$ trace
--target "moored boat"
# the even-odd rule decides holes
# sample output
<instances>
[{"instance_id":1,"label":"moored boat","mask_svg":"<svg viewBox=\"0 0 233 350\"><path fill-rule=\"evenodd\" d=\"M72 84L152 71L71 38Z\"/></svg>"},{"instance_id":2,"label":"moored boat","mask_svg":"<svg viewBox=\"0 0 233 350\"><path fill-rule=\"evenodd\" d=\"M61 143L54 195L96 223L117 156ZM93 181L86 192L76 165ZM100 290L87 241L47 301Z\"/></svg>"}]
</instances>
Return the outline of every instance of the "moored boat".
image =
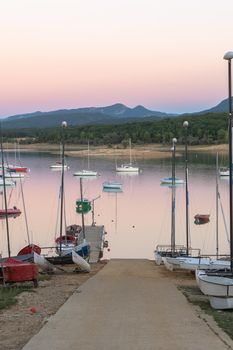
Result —
<instances>
[{"instance_id":1,"label":"moored boat","mask_svg":"<svg viewBox=\"0 0 233 350\"><path fill-rule=\"evenodd\" d=\"M107 181L103 183L103 189L121 189L122 187L122 183L114 181Z\"/></svg>"}]
</instances>

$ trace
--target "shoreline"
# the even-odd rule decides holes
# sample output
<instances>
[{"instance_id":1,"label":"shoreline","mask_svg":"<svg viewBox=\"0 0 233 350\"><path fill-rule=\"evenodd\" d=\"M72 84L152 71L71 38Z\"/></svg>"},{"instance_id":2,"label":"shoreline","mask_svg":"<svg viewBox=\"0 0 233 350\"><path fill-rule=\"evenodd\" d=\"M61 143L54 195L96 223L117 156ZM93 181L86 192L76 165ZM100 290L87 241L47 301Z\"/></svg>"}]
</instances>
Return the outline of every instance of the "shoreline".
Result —
<instances>
[{"instance_id":1,"label":"shoreline","mask_svg":"<svg viewBox=\"0 0 233 350\"><path fill-rule=\"evenodd\" d=\"M154 159L169 158L171 155L171 145L153 144L145 144L143 145L136 145L132 148L131 153L133 158L142 159ZM122 145L113 145L112 147L104 146L91 146L89 150L89 157L110 157L112 158L120 156L124 158L129 158L129 148L123 148ZM60 155L60 144L31 144L29 145L21 145L20 152L44 152L56 155ZM219 145L202 145L188 146L189 152L205 153L214 153L227 154L228 150L228 144L221 144ZM87 150L86 145L65 145L65 155L71 157L87 157ZM177 152L177 156L181 156L184 151L184 145L178 145L176 148ZM9 146L4 148L9 152L15 152L14 144L7 145Z\"/></svg>"}]
</instances>

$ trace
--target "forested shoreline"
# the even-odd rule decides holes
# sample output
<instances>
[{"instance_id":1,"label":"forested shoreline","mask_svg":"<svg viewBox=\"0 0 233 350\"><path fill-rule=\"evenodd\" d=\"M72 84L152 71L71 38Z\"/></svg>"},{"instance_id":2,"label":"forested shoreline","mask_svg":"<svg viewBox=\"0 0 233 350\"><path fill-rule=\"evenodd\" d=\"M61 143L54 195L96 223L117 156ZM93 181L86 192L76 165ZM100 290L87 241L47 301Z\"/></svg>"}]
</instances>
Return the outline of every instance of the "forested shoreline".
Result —
<instances>
[{"instance_id":1,"label":"forested shoreline","mask_svg":"<svg viewBox=\"0 0 233 350\"><path fill-rule=\"evenodd\" d=\"M64 136L67 144L85 144L88 139L91 145L102 145L127 144L130 137L134 144L154 143L169 144L172 138L176 137L179 143L184 143L185 137L185 131L183 127L183 121L187 119L189 123L187 140L190 145L203 145L225 143L227 142L228 115L225 113L209 113L201 115L185 115L180 117L163 119L156 121L150 121L138 122L110 125L100 125L70 126L65 130ZM59 143L61 139L61 126L54 128L32 129L3 129L3 135L4 141L12 142L16 139L20 139L20 144L45 143Z\"/></svg>"}]
</instances>

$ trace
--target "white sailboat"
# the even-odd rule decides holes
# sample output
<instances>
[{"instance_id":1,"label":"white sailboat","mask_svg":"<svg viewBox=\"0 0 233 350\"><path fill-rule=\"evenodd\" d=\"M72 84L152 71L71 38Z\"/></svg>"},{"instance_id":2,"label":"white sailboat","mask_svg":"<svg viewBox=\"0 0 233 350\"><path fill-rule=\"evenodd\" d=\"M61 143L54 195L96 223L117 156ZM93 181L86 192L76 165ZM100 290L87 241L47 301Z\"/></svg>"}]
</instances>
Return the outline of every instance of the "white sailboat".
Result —
<instances>
[{"instance_id":1,"label":"white sailboat","mask_svg":"<svg viewBox=\"0 0 233 350\"><path fill-rule=\"evenodd\" d=\"M118 172L133 173L131 172L135 173L138 173L139 171L139 167L133 166L132 160L131 143L131 139L129 139L129 163L122 164L122 165L118 167L117 165L116 167L116 171Z\"/></svg>"},{"instance_id":2,"label":"white sailboat","mask_svg":"<svg viewBox=\"0 0 233 350\"><path fill-rule=\"evenodd\" d=\"M180 260L178 264L177 268L184 269L192 271L194 271L197 269L205 270L228 269L230 268L230 261L226 260L219 260L218 257L219 248L218 229L218 213L219 201L221 205L218 181L218 153L216 156L216 258L204 257L199 256L197 257L183 257L178 260ZM222 205L221 207L224 220L224 224L225 222L225 217L224 215ZM225 227L226 229L226 224Z\"/></svg>"},{"instance_id":3,"label":"white sailboat","mask_svg":"<svg viewBox=\"0 0 233 350\"><path fill-rule=\"evenodd\" d=\"M80 170L75 172L76 173L73 173L74 176L83 177L95 177L99 175L97 171L90 170L90 166L89 153L89 139L88 141L87 158L88 163L87 165L87 169Z\"/></svg>"},{"instance_id":4,"label":"white sailboat","mask_svg":"<svg viewBox=\"0 0 233 350\"><path fill-rule=\"evenodd\" d=\"M53 170L59 170L59 171L63 169L63 167L64 165L64 170L68 170L69 168L69 166L65 163L63 164L62 161L62 145L60 145L60 161L58 161L54 164L50 165L50 169Z\"/></svg>"},{"instance_id":5,"label":"white sailboat","mask_svg":"<svg viewBox=\"0 0 233 350\"><path fill-rule=\"evenodd\" d=\"M155 262L158 266L159 265L163 263L165 264L167 256L168 257L172 257L181 256L185 254L186 252L186 248L182 245L176 245L175 242L175 212L176 204L175 206L176 198L175 173L175 159L176 145L177 141L174 137L172 141L173 142L172 151L172 178L173 180L171 188L172 192L171 201L171 244L169 245L157 245L155 250L154 253Z\"/></svg>"},{"instance_id":6,"label":"white sailboat","mask_svg":"<svg viewBox=\"0 0 233 350\"><path fill-rule=\"evenodd\" d=\"M228 60L228 84L229 94L228 98L229 102L228 104L229 112L229 124L228 129L229 135L228 139L229 143L229 159L230 179L229 183L230 215L230 270L228 271L207 272L197 271L196 274L197 283L201 290L204 294L209 296L210 303L213 308L218 309L233 309L233 205L232 201L233 197L232 190L232 115L232 101L231 84L232 86L231 77L231 61L233 58L233 50L232 52L228 52L224 55L224 59Z\"/></svg>"}]
</instances>

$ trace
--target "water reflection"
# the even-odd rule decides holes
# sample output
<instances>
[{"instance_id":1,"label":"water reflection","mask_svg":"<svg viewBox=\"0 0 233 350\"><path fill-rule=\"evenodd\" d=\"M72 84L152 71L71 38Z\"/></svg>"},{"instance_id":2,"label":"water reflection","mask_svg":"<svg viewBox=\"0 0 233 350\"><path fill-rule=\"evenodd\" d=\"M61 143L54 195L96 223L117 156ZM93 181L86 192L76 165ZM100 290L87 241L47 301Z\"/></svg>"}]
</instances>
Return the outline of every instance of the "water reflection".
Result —
<instances>
[{"instance_id":1,"label":"water reflection","mask_svg":"<svg viewBox=\"0 0 233 350\"><path fill-rule=\"evenodd\" d=\"M105 224L110 250L105 252L104 257L123 258L146 258L153 259L153 250L157 244L165 244L170 241L171 205L171 188L160 186L160 179L169 176L171 172L171 163L169 159L142 160L138 162L144 172L137 174L116 174L113 159L105 158L93 158L91 162L94 169L101 173L100 177L84 179L83 184L84 197L90 199L98 197L102 193L101 198L95 202L95 220L97 225ZM21 153L22 162L31 169L30 175L23 180L23 189L30 236L33 243L43 246L53 246L56 230L56 222L61 176L61 172L52 172L49 167L57 157L43 153ZM192 247L196 248L200 247L204 253L215 253L215 155L200 154L196 156L192 154L189 158L190 225ZM76 213L76 200L80 197L79 178L74 177L71 171L66 171L65 176L65 190L67 223L81 224L81 216ZM21 248L27 244L27 237L24 214L17 218L9 221L12 254L16 254ZM177 244L183 244L185 239L185 186L177 186L176 195L176 222ZM22 209L23 205L19 181L14 189L7 189L8 202ZM110 179L121 182L124 192L102 192L103 182ZM220 179L219 184L222 201L226 216L228 216L228 181ZM226 239L223 220L219 217L220 247L220 252L224 253L229 251L228 244ZM7 254L5 220L0 221L0 253ZM203 212L211 214L211 221L205 225L195 225L193 221L194 214ZM184 178L184 159L182 154L177 160L176 173L178 177ZM72 170L81 167L82 159L70 158L67 161ZM85 215L85 223L92 225L92 217L91 212ZM0 200L0 207L4 206L2 194Z\"/></svg>"}]
</instances>

